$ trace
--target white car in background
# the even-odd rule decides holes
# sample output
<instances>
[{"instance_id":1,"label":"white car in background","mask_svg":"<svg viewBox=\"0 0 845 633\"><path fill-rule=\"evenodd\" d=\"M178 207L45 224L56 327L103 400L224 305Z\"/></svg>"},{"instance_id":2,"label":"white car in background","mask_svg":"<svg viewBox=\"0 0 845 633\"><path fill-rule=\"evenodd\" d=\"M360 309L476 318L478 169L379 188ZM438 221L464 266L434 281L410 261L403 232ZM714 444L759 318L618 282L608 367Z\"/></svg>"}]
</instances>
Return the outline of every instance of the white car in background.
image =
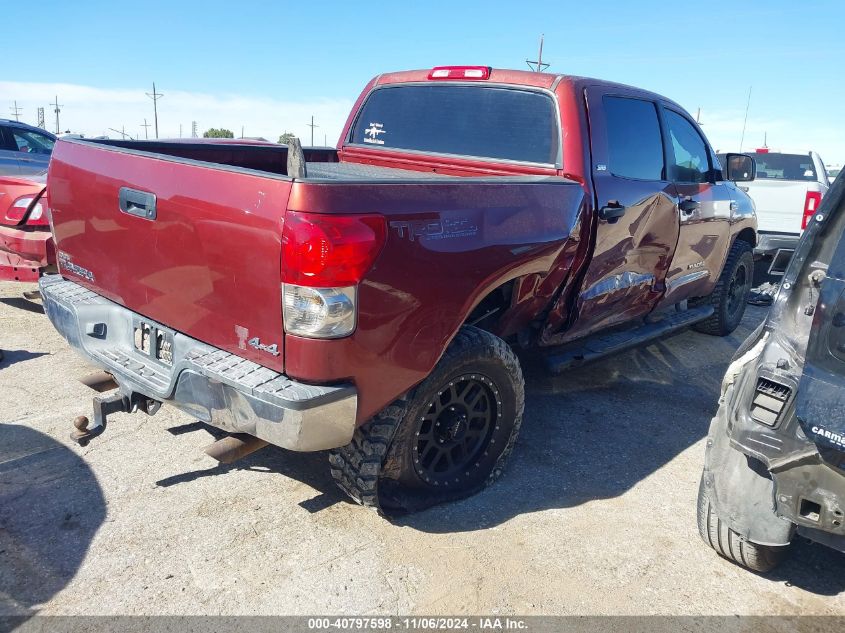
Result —
<instances>
[{"instance_id":1,"label":"white car in background","mask_svg":"<svg viewBox=\"0 0 845 633\"><path fill-rule=\"evenodd\" d=\"M798 152L786 152L772 151L767 148L761 148L749 153L756 159L756 179L742 185L755 203L759 233L758 244L754 251L758 255L775 257L780 250L787 261L808 221L812 218L829 186L828 176L823 162L817 153L812 151Z\"/></svg>"}]
</instances>

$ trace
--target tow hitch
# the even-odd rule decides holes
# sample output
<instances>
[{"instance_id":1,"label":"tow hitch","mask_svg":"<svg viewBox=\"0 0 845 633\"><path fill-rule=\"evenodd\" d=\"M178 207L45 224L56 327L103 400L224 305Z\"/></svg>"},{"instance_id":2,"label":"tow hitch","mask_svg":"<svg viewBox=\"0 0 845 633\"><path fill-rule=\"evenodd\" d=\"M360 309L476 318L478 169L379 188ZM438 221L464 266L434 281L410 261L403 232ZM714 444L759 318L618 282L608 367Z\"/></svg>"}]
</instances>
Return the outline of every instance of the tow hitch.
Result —
<instances>
[{"instance_id":1,"label":"tow hitch","mask_svg":"<svg viewBox=\"0 0 845 633\"><path fill-rule=\"evenodd\" d=\"M107 424L107 417L114 413L128 413L140 410L149 415L154 415L161 406L161 402L148 398L141 394L134 393L128 396L119 391L108 395L93 397L93 425L87 416L79 416L74 419L73 424L75 428L69 437L81 447L87 446L90 441L104 432Z\"/></svg>"}]
</instances>

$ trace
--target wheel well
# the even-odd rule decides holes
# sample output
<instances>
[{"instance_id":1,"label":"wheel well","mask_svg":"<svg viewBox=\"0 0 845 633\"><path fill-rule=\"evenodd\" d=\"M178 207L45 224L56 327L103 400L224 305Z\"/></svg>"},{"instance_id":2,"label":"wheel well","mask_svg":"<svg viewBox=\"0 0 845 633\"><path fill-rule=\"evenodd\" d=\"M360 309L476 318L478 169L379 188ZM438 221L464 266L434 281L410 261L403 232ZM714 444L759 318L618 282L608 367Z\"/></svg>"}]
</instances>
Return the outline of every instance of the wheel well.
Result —
<instances>
[{"instance_id":1,"label":"wheel well","mask_svg":"<svg viewBox=\"0 0 845 633\"><path fill-rule=\"evenodd\" d=\"M510 307L515 280L511 280L499 286L491 291L478 303L465 320L464 325L472 325L480 329L490 331L494 331L497 323L504 312Z\"/></svg>"},{"instance_id":2,"label":"wheel well","mask_svg":"<svg viewBox=\"0 0 845 633\"><path fill-rule=\"evenodd\" d=\"M751 228L745 228L737 235L736 240L741 240L746 242L754 248L757 244L757 237L755 231Z\"/></svg>"}]
</instances>

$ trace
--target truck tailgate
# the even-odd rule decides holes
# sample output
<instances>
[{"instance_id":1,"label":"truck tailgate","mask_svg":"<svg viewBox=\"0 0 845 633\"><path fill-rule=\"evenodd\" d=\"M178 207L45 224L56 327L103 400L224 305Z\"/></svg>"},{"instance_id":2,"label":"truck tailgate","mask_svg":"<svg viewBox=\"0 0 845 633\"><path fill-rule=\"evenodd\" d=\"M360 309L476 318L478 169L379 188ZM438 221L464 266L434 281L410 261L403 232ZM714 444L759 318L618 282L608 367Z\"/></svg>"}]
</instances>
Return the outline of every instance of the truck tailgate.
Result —
<instances>
[{"instance_id":1,"label":"truck tailgate","mask_svg":"<svg viewBox=\"0 0 845 633\"><path fill-rule=\"evenodd\" d=\"M757 179L747 184L748 192L755 204L759 230L765 232L774 232L798 234L802 231L801 227L807 191L820 191L820 184L811 182L767 179Z\"/></svg>"},{"instance_id":2,"label":"truck tailgate","mask_svg":"<svg viewBox=\"0 0 845 633\"><path fill-rule=\"evenodd\" d=\"M281 224L291 187L290 179L243 169L223 167L80 142L62 141L55 146L49 173L50 207L62 275L160 324L282 372L283 368L283 335L280 282ZM278 356L252 349L245 341L255 336L267 345L278 344ZM154 217L141 209L153 200L133 192L154 195ZM124 187L124 203L121 211L121 191Z\"/></svg>"}]
</instances>

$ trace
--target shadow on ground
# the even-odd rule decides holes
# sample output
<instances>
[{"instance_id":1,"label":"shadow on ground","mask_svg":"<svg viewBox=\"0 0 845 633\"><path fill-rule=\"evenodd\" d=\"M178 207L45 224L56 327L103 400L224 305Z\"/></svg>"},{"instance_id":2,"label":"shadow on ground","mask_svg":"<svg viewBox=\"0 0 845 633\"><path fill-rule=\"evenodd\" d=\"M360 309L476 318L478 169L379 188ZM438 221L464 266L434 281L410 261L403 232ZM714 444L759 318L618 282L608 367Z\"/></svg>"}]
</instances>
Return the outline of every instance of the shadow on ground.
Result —
<instances>
[{"instance_id":1,"label":"shadow on ground","mask_svg":"<svg viewBox=\"0 0 845 633\"><path fill-rule=\"evenodd\" d=\"M19 362L22 362L47 355L47 353L41 352L31 352L24 350L0 350L0 369L4 368Z\"/></svg>"},{"instance_id":2,"label":"shadow on ground","mask_svg":"<svg viewBox=\"0 0 845 633\"><path fill-rule=\"evenodd\" d=\"M0 298L0 302L15 308L35 313L43 314L44 310L41 303L29 300L23 297L5 297Z\"/></svg>"},{"instance_id":3,"label":"shadow on ground","mask_svg":"<svg viewBox=\"0 0 845 633\"><path fill-rule=\"evenodd\" d=\"M48 600L67 585L81 565L92 539L106 516L104 497L93 473L80 457L57 441L29 427L9 424L0 424L0 615L33 616L38 605Z\"/></svg>"}]
</instances>

